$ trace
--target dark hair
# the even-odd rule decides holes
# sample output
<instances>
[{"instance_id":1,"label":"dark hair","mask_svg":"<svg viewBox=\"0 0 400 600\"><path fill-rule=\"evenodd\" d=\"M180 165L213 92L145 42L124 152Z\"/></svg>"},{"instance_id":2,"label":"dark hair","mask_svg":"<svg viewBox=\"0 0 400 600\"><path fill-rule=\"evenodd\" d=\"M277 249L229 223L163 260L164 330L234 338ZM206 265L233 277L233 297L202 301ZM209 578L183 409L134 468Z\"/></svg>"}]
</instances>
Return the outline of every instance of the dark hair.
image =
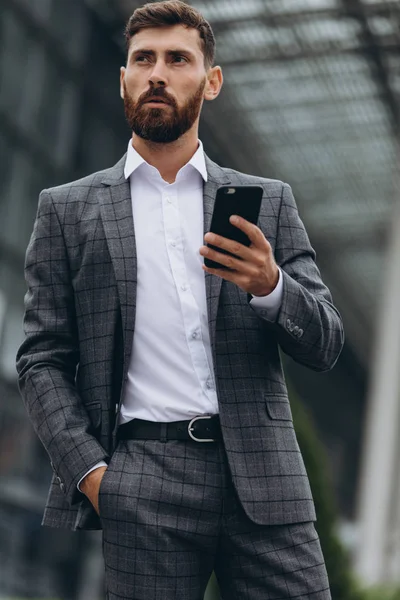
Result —
<instances>
[{"instance_id":1,"label":"dark hair","mask_svg":"<svg viewBox=\"0 0 400 600\"><path fill-rule=\"evenodd\" d=\"M164 1L150 2L135 10L127 23L125 30L125 37L128 52L131 38L142 29L177 25L181 24L189 28L193 28L198 30L202 41L202 48L204 55L204 60L206 68L213 66L215 55L215 39L210 25L197 9L187 4L181 0L162 0Z\"/></svg>"}]
</instances>

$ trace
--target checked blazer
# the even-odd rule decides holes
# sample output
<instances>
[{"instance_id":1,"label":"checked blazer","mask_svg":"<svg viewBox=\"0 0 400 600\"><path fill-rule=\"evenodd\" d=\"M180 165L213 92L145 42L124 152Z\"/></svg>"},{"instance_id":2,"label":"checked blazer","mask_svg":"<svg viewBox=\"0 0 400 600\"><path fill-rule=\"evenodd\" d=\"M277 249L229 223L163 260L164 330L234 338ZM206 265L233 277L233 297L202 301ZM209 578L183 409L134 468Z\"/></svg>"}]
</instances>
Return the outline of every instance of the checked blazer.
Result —
<instances>
[{"instance_id":1,"label":"checked blazer","mask_svg":"<svg viewBox=\"0 0 400 600\"><path fill-rule=\"evenodd\" d=\"M16 356L20 390L31 421L50 458L54 472L42 524L58 527L96 529L102 526L89 501L76 487L80 478L101 459L108 461L116 445L116 424L134 336L137 274L135 239L129 182L124 177L125 155L114 167L96 173L77 181L41 192L37 216L26 256L25 276L28 290L25 297L24 340ZM275 322L251 309L249 296L237 286L205 272L208 318L224 445L233 483L244 510L254 523L275 525L315 520L315 511L307 476L294 431L290 406L279 353L279 347L296 361L317 371L330 370L335 363L343 346L342 322L315 263L315 255L298 212L290 186L279 181L252 176L219 166L206 157L208 180L204 185L204 232L209 231L217 188L223 185L258 184L264 191L258 225L272 246L276 261L283 273L283 300Z\"/></svg>"}]
</instances>

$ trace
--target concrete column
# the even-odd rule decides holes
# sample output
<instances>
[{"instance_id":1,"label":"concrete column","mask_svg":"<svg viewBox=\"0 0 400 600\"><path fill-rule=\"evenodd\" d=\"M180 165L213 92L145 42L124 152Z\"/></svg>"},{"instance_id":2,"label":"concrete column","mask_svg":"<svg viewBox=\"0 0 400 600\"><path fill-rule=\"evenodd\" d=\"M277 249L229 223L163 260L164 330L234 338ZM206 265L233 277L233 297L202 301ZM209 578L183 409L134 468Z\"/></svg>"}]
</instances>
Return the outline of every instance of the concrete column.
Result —
<instances>
[{"instance_id":1,"label":"concrete column","mask_svg":"<svg viewBox=\"0 0 400 600\"><path fill-rule=\"evenodd\" d=\"M358 499L358 541L355 557L355 570L365 584L400 582L400 469L400 201L396 198L389 240L386 269L383 273L380 288L376 292L380 297L376 313L375 336L370 340L374 346L370 371L371 377L367 411ZM399 194L398 185L395 193Z\"/></svg>"}]
</instances>

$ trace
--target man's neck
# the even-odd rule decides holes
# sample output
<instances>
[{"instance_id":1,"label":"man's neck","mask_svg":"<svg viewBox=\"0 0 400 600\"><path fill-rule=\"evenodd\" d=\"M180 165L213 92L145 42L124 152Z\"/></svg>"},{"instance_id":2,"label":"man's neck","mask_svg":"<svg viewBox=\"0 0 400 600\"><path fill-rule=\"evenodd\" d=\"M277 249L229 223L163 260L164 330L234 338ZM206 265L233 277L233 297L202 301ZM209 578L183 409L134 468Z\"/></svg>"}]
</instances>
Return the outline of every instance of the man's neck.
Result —
<instances>
[{"instance_id":1,"label":"man's neck","mask_svg":"<svg viewBox=\"0 0 400 600\"><path fill-rule=\"evenodd\" d=\"M188 163L198 149L198 133L197 132L189 132L174 142L166 144L156 143L146 140L144 140L135 134L132 137L132 144L134 148L147 163L158 169L162 178L169 183L173 183L179 170Z\"/></svg>"}]
</instances>

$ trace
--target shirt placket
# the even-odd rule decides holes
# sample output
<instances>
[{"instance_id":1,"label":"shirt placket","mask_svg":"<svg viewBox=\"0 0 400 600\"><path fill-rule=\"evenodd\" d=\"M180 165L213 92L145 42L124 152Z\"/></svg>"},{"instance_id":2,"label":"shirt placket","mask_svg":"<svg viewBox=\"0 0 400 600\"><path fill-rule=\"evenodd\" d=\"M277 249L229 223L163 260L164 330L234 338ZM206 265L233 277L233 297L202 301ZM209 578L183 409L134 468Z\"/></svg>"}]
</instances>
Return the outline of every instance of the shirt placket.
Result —
<instances>
[{"instance_id":1,"label":"shirt placket","mask_svg":"<svg viewBox=\"0 0 400 600\"><path fill-rule=\"evenodd\" d=\"M210 372L205 348L202 333L198 307L190 286L184 257L185 243L183 239L177 194L177 190L163 190L162 195L163 217L166 246L172 273L180 302L185 332L193 366L203 391L209 402L208 412L214 412L216 402L213 378Z\"/></svg>"}]
</instances>

